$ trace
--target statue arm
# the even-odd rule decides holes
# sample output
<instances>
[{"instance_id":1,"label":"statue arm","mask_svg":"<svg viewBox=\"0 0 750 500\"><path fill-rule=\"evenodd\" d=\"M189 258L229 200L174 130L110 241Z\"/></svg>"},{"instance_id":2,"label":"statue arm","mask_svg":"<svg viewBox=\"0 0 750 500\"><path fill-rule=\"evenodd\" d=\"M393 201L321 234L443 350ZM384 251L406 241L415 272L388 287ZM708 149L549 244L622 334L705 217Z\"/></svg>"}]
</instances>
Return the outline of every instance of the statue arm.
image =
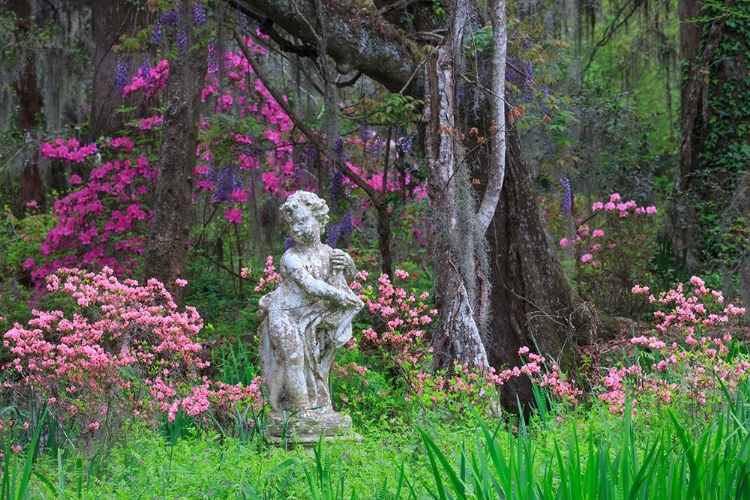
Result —
<instances>
[{"instance_id":1,"label":"statue arm","mask_svg":"<svg viewBox=\"0 0 750 500\"><path fill-rule=\"evenodd\" d=\"M281 270L288 276L303 290L309 295L313 297L326 300L342 306L348 306L357 305L353 299L357 298L321 280L314 278L301 264L297 259L291 256L286 256L282 259Z\"/></svg>"}]
</instances>

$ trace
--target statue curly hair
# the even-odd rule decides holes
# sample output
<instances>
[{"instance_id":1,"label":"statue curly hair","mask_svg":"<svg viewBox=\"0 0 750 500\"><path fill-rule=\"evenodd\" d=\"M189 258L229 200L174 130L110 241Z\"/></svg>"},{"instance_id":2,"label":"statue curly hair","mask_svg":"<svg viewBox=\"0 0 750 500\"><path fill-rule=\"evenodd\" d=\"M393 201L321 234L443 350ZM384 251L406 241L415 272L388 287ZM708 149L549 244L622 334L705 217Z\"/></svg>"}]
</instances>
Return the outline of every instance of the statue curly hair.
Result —
<instances>
[{"instance_id":1,"label":"statue curly hair","mask_svg":"<svg viewBox=\"0 0 750 500\"><path fill-rule=\"evenodd\" d=\"M327 224L329 220L329 209L326 202L314 193L305 191L297 191L288 197L286 201L281 206L279 210L282 221L288 228L290 219L296 208L301 205L307 206L310 210L312 214L318 221L322 230Z\"/></svg>"}]
</instances>

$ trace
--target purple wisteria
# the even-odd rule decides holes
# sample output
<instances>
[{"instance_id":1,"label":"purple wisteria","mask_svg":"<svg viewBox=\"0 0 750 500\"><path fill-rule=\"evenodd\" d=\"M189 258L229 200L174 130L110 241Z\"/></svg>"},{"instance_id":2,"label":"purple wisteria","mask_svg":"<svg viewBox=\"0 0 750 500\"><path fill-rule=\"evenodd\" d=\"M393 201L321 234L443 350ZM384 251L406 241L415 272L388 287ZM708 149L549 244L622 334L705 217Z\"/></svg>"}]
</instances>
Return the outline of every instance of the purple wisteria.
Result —
<instances>
[{"instance_id":1,"label":"purple wisteria","mask_svg":"<svg viewBox=\"0 0 750 500\"><path fill-rule=\"evenodd\" d=\"M202 1L198 0L193 6L193 13L195 26L199 28L204 26L206 22L206 11Z\"/></svg>"},{"instance_id":2,"label":"purple wisteria","mask_svg":"<svg viewBox=\"0 0 750 500\"><path fill-rule=\"evenodd\" d=\"M128 82L129 73L128 70L128 64L126 58L122 56L119 56L117 61L116 70L116 84L118 89L121 94L124 92L124 89Z\"/></svg>"},{"instance_id":3,"label":"purple wisteria","mask_svg":"<svg viewBox=\"0 0 750 500\"><path fill-rule=\"evenodd\" d=\"M176 41L179 52L183 52L187 49L188 43L188 39L186 31L183 29L179 29L176 35Z\"/></svg>"},{"instance_id":4,"label":"purple wisteria","mask_svg":"<svg viewBox=\"0 0 750 500\"><path fill-rule=\"evenodd\" d=\"M234 190L241 189L243 188L243 184L238 175L237 168L232 165L223 165L219 170L216 176L215 184L216 188L211 198L211 203L217 204L220 203L232 203L232 194Z\"/></svg>"},{"instance_id":5,"label":"purple wisteria","mask_svg":"<svg viewBox=\"0 0 750 500\"><path fill-rule=\"evenodd\" d=\"M155 45L161 41L162 35L162 26L161 21L157 20L152 29L151 36L151 43Z\"/></svg>"},{"instance_id":6,"label":"purple wisteria","mask_svg":"<svg viewBox=\"0 0 750 500\"><path fill-rule=\"evenodd\" d=\"M563 215L570 215L572 208L572 198L571 185L570 180L564 177L559 179L561 185L563 190L563 197L561 201L561 211Z\"/></svg>"}]
</instances>

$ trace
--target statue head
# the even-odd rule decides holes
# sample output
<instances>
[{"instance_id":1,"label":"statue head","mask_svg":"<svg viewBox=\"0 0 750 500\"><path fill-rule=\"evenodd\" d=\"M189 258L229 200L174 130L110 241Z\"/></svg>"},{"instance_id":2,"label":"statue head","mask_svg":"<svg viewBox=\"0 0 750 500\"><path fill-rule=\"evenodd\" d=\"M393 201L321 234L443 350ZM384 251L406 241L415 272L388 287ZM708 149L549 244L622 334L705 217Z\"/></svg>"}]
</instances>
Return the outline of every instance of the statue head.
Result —
<instances>
[{"instance_id":1,"label":"statue head","mask_svg":"<svg viewBox=\"0 0 750 500\"><path fill-rule=\"evenodd\" d=\"M280 208L280 215L283 223L292 238L296 243L311 244L320 241L320 237L329 219L328 214L329 210L325 201L313 193L305 191L298 191L288 197L284 204Z\"/></svg>"}]
</instances>

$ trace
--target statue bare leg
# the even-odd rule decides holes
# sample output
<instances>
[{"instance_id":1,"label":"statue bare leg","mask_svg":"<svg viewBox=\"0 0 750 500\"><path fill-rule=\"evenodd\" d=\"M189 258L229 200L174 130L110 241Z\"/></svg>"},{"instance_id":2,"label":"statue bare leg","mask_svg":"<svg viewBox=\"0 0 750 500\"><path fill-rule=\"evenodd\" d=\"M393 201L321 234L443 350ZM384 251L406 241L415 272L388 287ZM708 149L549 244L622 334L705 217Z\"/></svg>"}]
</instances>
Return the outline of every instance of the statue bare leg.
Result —
<instances>
[{"instance_id":1,"label":"statue bare leg","mask_svg":"<svg viewBox=\"0 0 750 500\"><path fill-rule=\"evenodd\" d=\"M273 375L273 383L269 384L272 407L287 410L296 410L309 407L309 398L305 373L305 365L304 344L301 334L289 320L291 318L279 318L275 321L269 318L269 332L271 341L278 355L279 367Z\"/></svg>"}]
</instances>

